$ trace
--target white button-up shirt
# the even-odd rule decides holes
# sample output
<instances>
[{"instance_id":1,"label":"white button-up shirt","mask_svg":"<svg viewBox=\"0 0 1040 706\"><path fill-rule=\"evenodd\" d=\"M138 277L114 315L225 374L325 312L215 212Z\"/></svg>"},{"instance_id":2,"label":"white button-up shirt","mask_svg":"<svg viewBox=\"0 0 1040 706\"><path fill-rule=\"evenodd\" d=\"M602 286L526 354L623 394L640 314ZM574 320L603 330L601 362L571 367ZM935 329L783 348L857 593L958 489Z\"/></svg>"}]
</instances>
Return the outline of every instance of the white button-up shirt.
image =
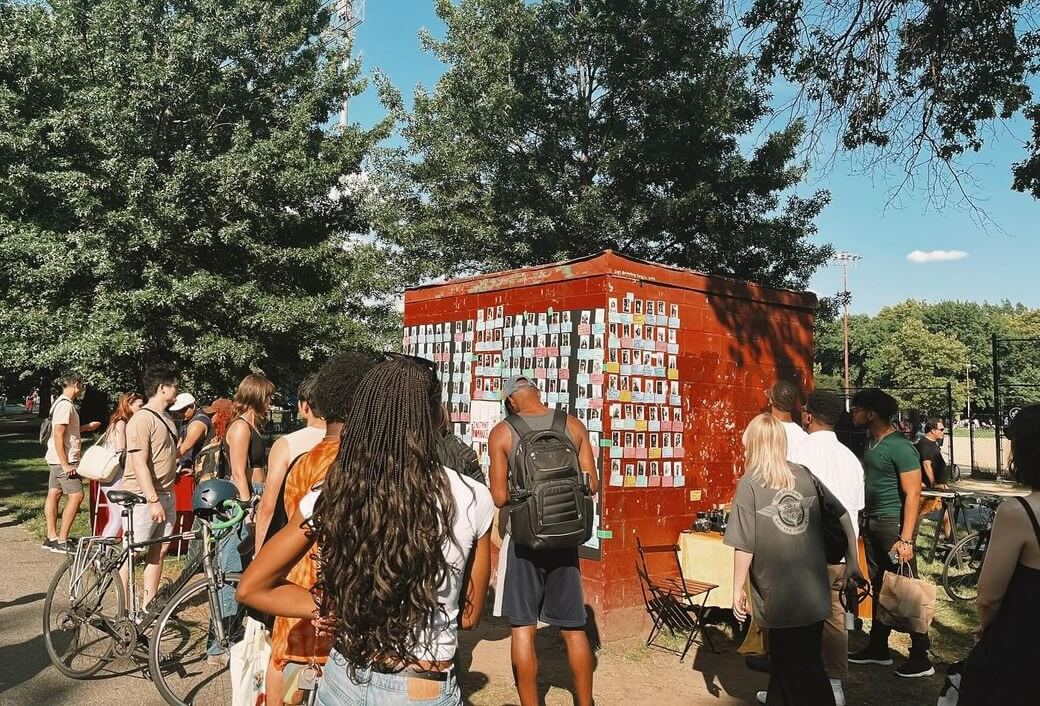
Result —
<instances>
[{"instance_id":1,"label":"white button-up shirt","mask_svg":"<svg viewBox=\"0 0 1040 706\"><path fill-rule=\"evenodd\" d=\"M791 461L807 467L820 481L842 504L848 512L858 538L859 522L859 513L865 506L864 489L864 474L861 462L846 446L839 441L833 431L817 431L810 434L795 446L789 457Z\"/></svg>"}]
</instances>

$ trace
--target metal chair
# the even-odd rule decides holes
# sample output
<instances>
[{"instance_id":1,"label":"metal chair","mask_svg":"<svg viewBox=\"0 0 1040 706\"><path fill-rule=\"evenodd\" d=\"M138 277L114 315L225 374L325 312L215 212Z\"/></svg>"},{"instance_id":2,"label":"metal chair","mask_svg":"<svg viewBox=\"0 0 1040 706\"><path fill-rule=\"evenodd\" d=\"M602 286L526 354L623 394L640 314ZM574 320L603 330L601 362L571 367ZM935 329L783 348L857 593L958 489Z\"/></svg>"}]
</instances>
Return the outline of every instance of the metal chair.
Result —
<instances>
[{"instance_id":1,"label":"metal chair","mask_svg":"<svg viewBox=\"0 0 1040 706\"><path fill-rule=\"evenodd\" d=\"M644 545L637 537L637 547L642 565L636 567L644 594L645 608L655 622L646 645L650 645L662 627L667 627L671 633L689 633L686 644L679 661L684 659L690 647L702 629L703 620L706 613L706 603L711 591L719 586L715 584L685 578L679 559L679 545ZM647 554L670 554L674 557L675 573L670 571L661 576L654 576L648 568ZM713 653L717 653L708 632L703 631L704 641Z\"/></svg>"}]
</instances>

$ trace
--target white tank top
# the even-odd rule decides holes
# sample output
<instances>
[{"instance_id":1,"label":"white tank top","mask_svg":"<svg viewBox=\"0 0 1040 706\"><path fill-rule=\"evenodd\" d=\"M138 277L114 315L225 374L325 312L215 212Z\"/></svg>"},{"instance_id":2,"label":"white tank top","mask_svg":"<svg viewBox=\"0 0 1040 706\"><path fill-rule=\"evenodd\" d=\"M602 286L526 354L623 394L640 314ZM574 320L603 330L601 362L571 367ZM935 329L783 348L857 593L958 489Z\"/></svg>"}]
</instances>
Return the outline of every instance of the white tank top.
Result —
<instances>
[{"instance_id":1,"label":"white tank top","mask_svg":"<svg viewBox=\"0 0 1040 706\"><path fill-rule=\"evenodd\" d=\"M291 463L301 455L308 452L321 442L326 433L325 426L315 427L309 426L288 434L283 438L286 442L288 446L288 453L289 463Z\"/></svg>"}]
</instances>

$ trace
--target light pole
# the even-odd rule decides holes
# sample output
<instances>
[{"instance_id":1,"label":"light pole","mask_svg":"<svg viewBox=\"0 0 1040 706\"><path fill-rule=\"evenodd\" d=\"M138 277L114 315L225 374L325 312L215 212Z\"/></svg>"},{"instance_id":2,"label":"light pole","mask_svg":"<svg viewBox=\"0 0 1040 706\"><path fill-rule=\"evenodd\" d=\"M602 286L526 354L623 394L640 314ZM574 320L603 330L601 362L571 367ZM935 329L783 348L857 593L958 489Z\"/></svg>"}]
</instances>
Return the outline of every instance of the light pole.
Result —
<instances>
[{"instance_id":1,"label":"light pole","mask_svg":"<svg viewBox=\"0 0 1040 706\"><path fill-rule=\"evenodd\" d=\"M844 314L843 319L844 359L844 383L846 398L846 405L848 405L848 394L850 387L849 344L849 306L851 295L848 285L848 270L851 264L861 259L860 256L844 251L839 251L832 256L832 260L842 267L843 273L843 289L842 294Z\"/></svg>"},{"instance_id":2,"label":"light pole","mask_svg":"<svg viewBox=\"0 0 1040 706\"><path fill-rule=\"evenodd\" d=\"M973 365L969 360L966 364L966 373L967 417L969 441L970 466L972 475L974 478L975 466L974 433L971 414L971 393L970 386L971 380L970 375ZM953 442L953 433L951 430L951 449Z\"/></svg>"}]
</instances>

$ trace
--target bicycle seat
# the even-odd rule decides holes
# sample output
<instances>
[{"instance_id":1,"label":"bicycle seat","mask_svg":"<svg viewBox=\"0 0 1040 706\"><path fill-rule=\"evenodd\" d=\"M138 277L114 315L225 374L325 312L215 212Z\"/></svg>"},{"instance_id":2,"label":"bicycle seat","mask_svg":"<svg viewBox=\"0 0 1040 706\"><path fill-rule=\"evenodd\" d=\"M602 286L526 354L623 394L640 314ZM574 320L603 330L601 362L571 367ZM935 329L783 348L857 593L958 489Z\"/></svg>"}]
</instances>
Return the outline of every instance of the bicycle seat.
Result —
<instances>
[{"instance_id":1,"label":"bicycle seat","mask_svg":"<svg viewBox=\"0 0 1040 706\"><path fill-rule=\"evenodd\" d=\"M128 491L120 490L112 490L107 493L108 500L126 507L141 504L146 504L147 500L142 496Z\"/></svg>"}]
</instances>

